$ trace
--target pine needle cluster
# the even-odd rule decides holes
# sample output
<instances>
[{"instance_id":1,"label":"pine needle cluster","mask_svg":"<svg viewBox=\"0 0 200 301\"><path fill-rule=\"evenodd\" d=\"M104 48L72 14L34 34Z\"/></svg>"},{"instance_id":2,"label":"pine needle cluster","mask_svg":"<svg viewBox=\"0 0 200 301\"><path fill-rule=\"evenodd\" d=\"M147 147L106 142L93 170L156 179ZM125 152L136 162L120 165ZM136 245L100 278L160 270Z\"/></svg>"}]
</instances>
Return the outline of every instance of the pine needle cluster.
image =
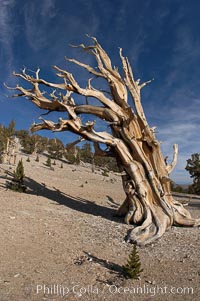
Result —
<instances>
[{"instance_id":1,"label":"pine needle cluster","mask_svg":"<svg viewBox=\"0 0 200 301\"><path fill-rule=\"evenodd\" d=\"M140 275L143 270L142 268L141 270L141 264L139 256L136 245L134 245L130 255L129 256L128 260L126 265L123 266L123 270L126 278L137 279L139 279Z\"/></svg>"}]
</instances>

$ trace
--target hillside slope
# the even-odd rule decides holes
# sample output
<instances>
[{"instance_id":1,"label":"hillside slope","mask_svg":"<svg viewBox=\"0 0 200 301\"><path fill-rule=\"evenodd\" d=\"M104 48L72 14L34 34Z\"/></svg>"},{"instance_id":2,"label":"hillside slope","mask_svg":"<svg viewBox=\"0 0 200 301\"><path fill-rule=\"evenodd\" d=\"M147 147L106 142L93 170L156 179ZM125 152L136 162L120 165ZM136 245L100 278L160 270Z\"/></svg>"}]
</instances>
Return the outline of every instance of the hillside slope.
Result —
<instances>
[{"instance_id":1,"label":"hillside slope","mask_svg":"<svg viewBox=\"0 0 200 301\"><path fill-rule=\"evenodd\" d=\"M9 170L9 166L1 163L0 168L1 175L0 200L1 217L0 222L1 241L0 252L1 259L0 276L0 301L73 300L141 300L146 301L199 300L200 295L199 288L200 271L199 252L200 242L198 228L180 228L174 227L154 244L142 248L138 248L142 264L144 270L140 280L132 281L120 277L121 266L125 264L132 247L124 241L128 231L132 226L125 225L122 220L113 216L119 205L125 197L121 184L121 177L112 173L107 177L103 176L99 170L93 174L88 166L75 166L64 163L64 167L60 169L60 162L54 167L54 171L44 165L46 158L40 157L40 162L36 162L34 157L30 157L31 163L26 161L27 157L22 155L26 177L27 193L22 194L8 190L4 187L5 181L5 170ZM189 201L189 209L194 217L200 216L200 203L198 199ZM63 288L65 288L66 295L62 298Z\"/></svg>"}]
</instances>

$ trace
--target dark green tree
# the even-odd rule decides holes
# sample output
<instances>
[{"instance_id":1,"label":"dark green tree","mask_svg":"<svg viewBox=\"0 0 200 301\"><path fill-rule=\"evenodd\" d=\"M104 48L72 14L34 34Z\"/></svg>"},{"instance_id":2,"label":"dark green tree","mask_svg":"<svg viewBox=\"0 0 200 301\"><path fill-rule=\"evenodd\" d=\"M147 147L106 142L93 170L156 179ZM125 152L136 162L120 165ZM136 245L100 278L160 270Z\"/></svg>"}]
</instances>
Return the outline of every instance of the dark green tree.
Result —
<instances>
[{"instance_id":1,"label":"dark green tree","mask_svg":"<svg viewBox=\"0 0 200 301\"><path fill-rule=\"evenodd\" d=\"M19 136L20 142L23 148L22 151L26 153L27 154L39 153L43 153L45 150L47 146L48 140L48 138L40 136L41 135L29 135L27 131L20 131Z\"/></svg>"},{"instance_id":2,"label":"dark green tree","mask_svg":"<svg viewBox=\"0 0 200 301\"><path fill-rule=\"evenodd\" d=\"M52 139L51 138L48 142L47 149L49 156L53 159L61 159L64 153L64 146L61 140L60 140L56 138Z\"/></svg>"},{"instance_id":3,"label":"dark green tree","mask_svg":"<svg viewBox=\"0 0 200 301\"><path fill-rule=\"evenodd\" d=\"M124 274L126 278L137 279L139 278L141 273L144 270L142 269L141 268L141 264L139 256L136 245L134 245L126 265L124 266L123 267Z\"/></svg>"},{"instance_id":4,"label":"dark green tree","mask_svg":"<svg viewBox=\"0 0 200 301\"><path fill-rule=\"evenodd\" d=\"M15 191L21 192L25 192L26 190L26 186L24 184L24 180L25 176L23 163L21 158L21 160L18 163L17 167L14 173L13 179L9 182L7 183L8 188L9 188Z\"/></svg>"},{"instance_id":5,"label":"dark green tree","mask_svg":"<svg viewBox=\"0 0 200 301\"><path fill-rule=\"evenodd\" d=\"M37 156L35 160L37 162L39 162L39 155L37 153Z\"/></svg>"},{"instance_id":6,"label":"dark green tree","mask_svg":"<svg viewBox=\"0 0 200 301\"><path fill-rule=\"evenodd\" d=\"M189 159L187 160L187 164L185 169L190 173L190 176L193 180L193 184L189 186L189 191L190 193L194 193L200 195L200 154L198 153L196 153L191 155L191 159Z\"/></svg>"},{"instance_id":7,"label":"dark green tree","mask_svg":"<svg viewBox=\"0 0 200 301\"><path fill-rule=\"evenodd\" d=\"M46 166L51 167L51 158L48 156L46 163Z\"/></svg>"},{"instance_id":8,"label":"dark green tree","mask_svg":"<svg viewBox=\"0 0 200 301\"><path fill-rule=\"evenodd\" d=\"M87 142L84 144L83 145L80 151L80 158L83 162L92 163L93 153L92 154L91 144L88 142Z\"/></svg>"},{"instance_id":9,"label":"dark green tree","mask_svg":"<svg viewBox=\"0 0 200 301\"><path fill-rule=\"evenodd\" d=\"M10 157L13 146L15 135L16 130L15 129L15 121L13 120L9 123L8 127L1 125L0 126L0 157L1 161L6 163Z\"/></svg>"},{"instance_id":10,"label":"dark green tree","mask_svg":"<svg viewBox=\"0 0 200 301\"><path fill-rule=\"evenodd\" d=\"M16 131L15 128L16 123L15 120L12 120L9 124L7 128L5 128L5 130L7 137L11 137L15 136Z\"/></svg>"},{"instance_id":11,"label":"dark green tree","mask_svg":"<svg viewBox=\"0 0 200 301\"><path fill-rule=\"evenodd\" d=\"M81 157L80 152L80 148L76 147L75 161L76 166L77 165L80 165Z\"/></svg>"},{"instance_id":12,"label":"dark green tree","mask_svg":"<svg viewBox=\"0 0 200 301\"><path fill-rule=\"evenodd\" d=\"M27 130L21 129L23 130L18 130L16 131L16 135L19 139L21 144L21 141L26 139L29 135L29 132Z\"/></svg>"},{"instance_id":13,"label":"dark green tree","mask_svg":"<svg viewBox=\"0 0 200 301\"><path fill-rule=\"evenodd\" d=\"M76 146L72 146L68 147L65 151L64 155L67 160L69 163L79 165L80 163L80 147Z\"/></svg>"}]
</instances>

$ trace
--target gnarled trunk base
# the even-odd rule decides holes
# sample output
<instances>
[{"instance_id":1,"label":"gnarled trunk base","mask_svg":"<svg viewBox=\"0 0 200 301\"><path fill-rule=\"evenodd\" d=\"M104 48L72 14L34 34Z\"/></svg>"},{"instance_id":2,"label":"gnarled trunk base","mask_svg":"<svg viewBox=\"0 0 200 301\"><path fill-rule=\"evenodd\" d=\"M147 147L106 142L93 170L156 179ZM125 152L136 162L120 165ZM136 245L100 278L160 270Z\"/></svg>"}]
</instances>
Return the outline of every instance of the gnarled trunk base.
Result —
<instances>
[{"instance_id":1,"label":"gnarled trunk base","mask_svg":"<svg viewBox=\"0 0 200 301\"><path fill-rule=\"evenodd\" d=\"M191 227L200 225L200 220L193 219L188 211L185 209L183 205L176 201L171 204L167 213L162 207L157 204L152 203L148 202L140 202L138 198L134 195L132 195L126 191L127 196L125 200L118 210L117 213L118 216L124 216L125 223L130 224L131 222L134 226L133 230L129 233L127 241L133 243L140 245L146 245L151 243L162 236L168 228L169 229L172 225L181 226L187 226Z\"/></svg>"}]
</instances>

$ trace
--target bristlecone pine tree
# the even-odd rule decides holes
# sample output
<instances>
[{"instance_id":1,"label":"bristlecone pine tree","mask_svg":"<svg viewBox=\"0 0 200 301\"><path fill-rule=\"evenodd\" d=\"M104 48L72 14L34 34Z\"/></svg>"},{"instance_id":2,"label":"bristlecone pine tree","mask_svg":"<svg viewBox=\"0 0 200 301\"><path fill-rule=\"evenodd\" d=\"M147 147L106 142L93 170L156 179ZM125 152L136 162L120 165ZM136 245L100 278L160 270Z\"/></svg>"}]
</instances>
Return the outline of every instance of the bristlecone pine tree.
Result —
<instances>
[{"instance_id":1,"label":"bristlecone pine tree","mask_svg":"<svg viewBox=\"0 0 200 301\"><path fill-rule=\"evenodd\" d=\"M24 184L24 180L25 176L23 163L21 159L18 163L16 170L15 170L13 179L9 182L8 183L8 187L13 190L16 191L21 192L25 192L26 190L26 186Z\"/></svg>"},{"instance_id":2,"label":"bristlecone pine tree","mask_svg":"<svg viewBox=\"0 0 200 301\"><path fill-rule=\"evenodd\" d=\"M50 159L49 155L46 161L46 166L51 167L51 157Z\"/></svg>"},{"instance_id":3,"label":"bristlecone pine tree","mask_svg":"<svg viewBox=\"0 0 200 301\"><path fill-rule=\"evenodd\" d=\"M122 176L123 187L127 197L118 210L118 216L124 216L126 224L133 223L137 225L129 235L129 240L141 245L149 243L162 236L167 229L173 225L197 226L200 222L190 217L190 213L178 202L173 199L171 192L169 175L177 162L177 145L174 145L174 156L171 164L166 164L161 152L159 141L155 137L154 128L150 128L145 116L141 102L141 90L151 81L140 83L139 79L135 80L128 58L124 57L120 48L119 53L122 65L122 74L117 68L112 66L110 58L98 42L96 38L92 37L92 45L87 46L83 44L76 46L91 55L96 59L97 68L67 57L67 61L75 64L85 69L95 77L102 78L107 82L108 90L94 88L89 78L86 88L81 87L71 73L56 66L53 66L61 83L51 83L39 77L40 68L35 72L35 76L24 69L19 73L13 74L31 84L28 88L17 85L14 89L20 92L14 96L23 96L40 108L50 113L54 111L63 112L65 117L68 112L68 119L59 118L57 123L43 119L41 123L32 125L32 133L39 130L64 131L70 131L89 141L94 141L96 154L103 156L115 156ZM101 132L96 129L95 121L84 122L80 116L86 114L94 115L106 122L111 131ZM83 100L81 104L79 96L77 104L71 94L83 96ZM107 148L103 150L99 144L105 144ZM43 93L45 85L47 89L47 94ZM54 92L48 94L49 88Z\"/></svg>"},{"instance_id":4,"label":"bristlecone pine tree","mask_svg":"<svg viewBox=\"0 0 200 301\"><path fill-rule=\"evenodd\" d=\"M39 162L39 156L38 154L35 160L37 162Z\"/></svg>"},{"instance_id":5,"label":"bristlecone pine tree","mask_svg":"<svg viewBox=\"0 0 200 301\"><path fill-rule=\"evenodd\" d=\"M191 178L193 178L193 184L189 186L189 191L190 193L194 193L200 195L200 154L196 153L191 155L191 159L188 159L187 161L187 165L185 169L190 173Z\"/></svg>"},{"instance_id":6,"label":"bristlecone pine tree","mask_svg":"<svg viewBox=\"0 0 200 301\"><path fill-rule=\"evenodd\" d=\"M133 279L139 279L140 275L143 270L142 268L141 270L141 263L137 249L136 245L134 245L126 265L122 267L125 275L125 277Z\"/></svg>"}]
</instances>

